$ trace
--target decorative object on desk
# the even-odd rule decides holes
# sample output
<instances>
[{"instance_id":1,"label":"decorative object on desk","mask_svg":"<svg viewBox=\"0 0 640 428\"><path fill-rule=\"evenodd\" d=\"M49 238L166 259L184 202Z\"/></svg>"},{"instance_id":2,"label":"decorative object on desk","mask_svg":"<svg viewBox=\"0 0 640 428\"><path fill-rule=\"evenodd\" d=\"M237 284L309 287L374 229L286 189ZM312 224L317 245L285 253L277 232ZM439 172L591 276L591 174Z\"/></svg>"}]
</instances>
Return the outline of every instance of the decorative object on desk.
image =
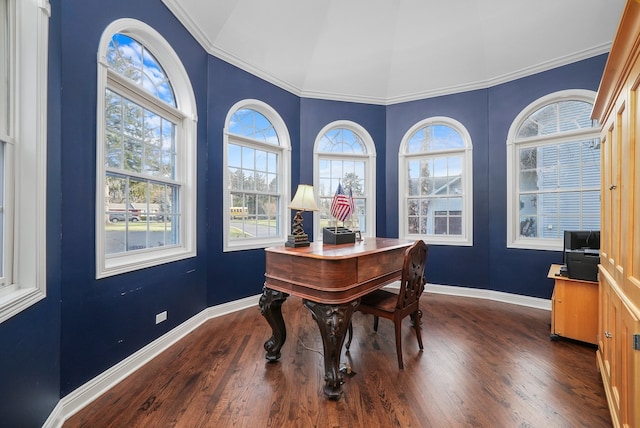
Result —
<instances>
[{"instance_id":1,"label":"decorative object on desk","mask_svg":"<svg viewBox=\"0 0 640 428\"><path fill-rule=\"evenodd\" d=\"M303 221L302 212L307 211L319 211L315 201L313 186L309 185L301 184L298 187L293 199L288 207L297 210L293 221L292 230L285 245L289 247L300 247L309 246L308 236L303 229Z\"/></svg>"},{"instance_id":2,"label":"decorative object on desk","mask_svg":"<svg viewBox=\"0 0 640 428\"><path fill-rule=\"evenodd\" d=\"M332 216L338 220L344 223L346 219L350 217L353 212L353 197L350 189L349 188L350 196L351 197L347 197L342 186L340 182L339 184L331 204L330 211Z\"/></svg>"},{"instance_id":3,"label":"decorative object on desk","mask_svg":"<svg viewBox=\"0 0 640 428\"><path fill-rule=\"evenodd\" d=\"M345 222L353 213L354 209L354 203L351 188L349 188L349 197L345 194L341 183L339 183L330 208L330 213L336 220L335 226L323 228L323 243L328 244L334 244L355 243L356 234L345 227L340 227L337 225L337 221Z\"/></svg>"},{"instance_id":4,"label":"decorative object on desk","mask_svg":"<svg viewBox=\"0 0 640 428\"><path fill-rule=\"evenodd\" d=\"M352 231L344 227L334 226L336 227L327 227L323 228L323 244L338 244L355 243L356 238L356 234Z\"/></svg>"}]
</instances>

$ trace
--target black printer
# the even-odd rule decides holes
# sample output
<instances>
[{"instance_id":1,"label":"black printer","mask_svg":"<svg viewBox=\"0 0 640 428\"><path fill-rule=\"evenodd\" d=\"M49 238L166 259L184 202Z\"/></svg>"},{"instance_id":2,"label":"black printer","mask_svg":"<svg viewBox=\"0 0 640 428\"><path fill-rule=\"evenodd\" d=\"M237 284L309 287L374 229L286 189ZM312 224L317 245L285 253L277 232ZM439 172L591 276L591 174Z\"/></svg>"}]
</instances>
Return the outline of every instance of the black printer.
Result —
<instances>
[{"instance_id":1,"label":"black printer","mask_svg":"<svg viewBox=\"0 0 640 428\"><path fill-rule=\"evenodd\" d=\"M567 276L572 279L584 280L598 282L598 265L600 262L600 231L564 231L564 263L567 269Z\"/></svg>"}]
</instances>

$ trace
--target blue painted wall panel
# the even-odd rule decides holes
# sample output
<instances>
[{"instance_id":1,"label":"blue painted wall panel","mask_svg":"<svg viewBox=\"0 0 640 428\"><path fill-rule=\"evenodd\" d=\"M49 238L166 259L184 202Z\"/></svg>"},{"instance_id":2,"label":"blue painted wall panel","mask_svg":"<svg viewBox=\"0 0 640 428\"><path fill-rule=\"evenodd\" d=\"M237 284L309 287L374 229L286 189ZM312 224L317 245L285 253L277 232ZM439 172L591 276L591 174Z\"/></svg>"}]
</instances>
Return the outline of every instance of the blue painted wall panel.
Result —
<instances>
[{"instance_id":1,"label":"blue painted wall panel","mask_svg":"<svg viewBox=\"0 0 640 428\"><path fill-rule=\"evenodd\" d=\"M568 89L584 89L597 91L606 61L607 55L601 55L592 58L490 88L488 94L489 150L488 176L489 190L486 194L490 208L490 214L485 225L489 230L490 242L490 267L491 289L506 292L550 299L553 287L553 280L545 278L551 263L562 263L562 254L558 251L544 251L513 249L506 249L506 142L509 128L518 114L532 102L550 93Z\"/></svg>"},{"instance_id":2,"label":"blue painted wall panel","mask_svg":"<svg viewBox=\"0 0 640 428\"><path fill-rule=\"evenodd\" d=\"M62 98L62 165L59 173L62 178L62 226L63 230L62 255L61 395L65 395L176 326L203 310L206 306L206 254L207 250L206 219L207 145L206 141L207 54L162 3L158 0L93 2L66 0L62 3L61 54L63 59L61 74ZM195 95L199 117L198 128L198 173L197 209L198 257L99 280L95 280L95 222L97 58L98 44L104 28L113 21L122 18L134 18L146 23L158 31L174 48L188 73ZM168 321L155 325L155 314L167 310Z\"/></svg>"},{"instance_id":3,"label":"blue painted wall panel","mask_svg":"<svg viewBox=\"0 0 640 428\"><path fill-rule=\"evenodd\" d=\"M208 121L208 184L206 193L210 209L207 218L209 222L208 240L209 252L207 256L209 276L209 292L207 302L210 306L249 296L260 294L264 283L265 260L264 249L237 251L223 253L223 217L228 214L222 211L223 201L223 130L226 118L230 110L237 102L248 99L255 99L266 103L278 113L287 127L292 148L291 161L291 195L295 192L299 179L300 162L299 97L254 76L214 57L210 57L208 73L209 84L208 93L208 110L201 115Z\"/></svg>"},{"instance_id":4,"label":"blue painted wall panel","mask_svg":"<svg viewBox=\"0 0 640 428\"><path fill-rule=\"evenodd\" d=\"M486 227L488 212L488 202L486 196L488 192L488 162L489 154L487 138L487 90L474 91L393 105L387 108L387 179L386 183L387 201L386 205L388 228L391 236L398 236L398 155L403 137L412 126L424 119L437 116L445 116L456 120L465 126L471 137L473 148L473 227L474 245L470 247L430 245L429 258L426 269L428 283L455 285L476 288L490 288L489 267L489 234Z\"/></svg>"},{"instance_id":5,"label":"blue painted wall panel","mask_svg":"<svg viewBox=\"0 0 640 428\"><path fill-rule=\"evenodd\" d=\"M301 140L300 161L301 165L309 166L313 165L313 154L315 141L319 133L326 125L339 120L348 120L356 123L366 129L373 139L377 156L376 161L376 208L377 212L376 229L378 236L389 236L386 228L385 213L384 207L387 202L384 184L386 178L385 161L386 156L385 147L386 143L385 132L386 127L384 106L355 103L303 98L301 102L300 114L301 132ZM313 184L313 169L309 167L301 168L300 182Z\"/></svg>"}]
</instances>

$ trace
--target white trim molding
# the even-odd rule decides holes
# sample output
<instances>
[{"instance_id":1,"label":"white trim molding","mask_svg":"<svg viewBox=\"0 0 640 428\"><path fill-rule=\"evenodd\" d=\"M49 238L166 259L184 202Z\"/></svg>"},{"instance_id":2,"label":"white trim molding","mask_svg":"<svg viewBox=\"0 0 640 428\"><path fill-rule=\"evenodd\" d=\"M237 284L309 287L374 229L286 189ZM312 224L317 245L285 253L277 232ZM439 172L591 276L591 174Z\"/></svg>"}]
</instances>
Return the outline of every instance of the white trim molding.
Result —
<instances>
[{"instance_id":1,"label":"white trim molding","mask_svg":"<svg viewBox=\"0 0 640 428\"><path fill-rule=\"evenodd\" d=\"M520 112L513 121L509 129L506 143L507 157L507 191L506 195L507 201L507 248L512 248L557 251L563 250L563 239L541 238L543 237L529 238L520 236L519 209L518 199L519 195L519 161L518 147L540 147L549 143L560 144L583 139L599 139L599 127L579 129L561 133L553 133L546 136L538 136L516 141L518 131L523 123L534 113L545 106L564 101L581 101L590 104L594 103L596 92L582 89L570 89L556 92L546 95L533 101Z\"/></svg>"},{"instance_id":2,"label":"white trim molding","mask_svg":"<svg viewBox=\"0 0 640 428\"><path fill-rule=\"evenodd\" d=\"M376 160L377 155L374 140L366 129L358 123L348 120L337 120L324 126L317 135L314 143L313 166L313 181L317 202L319 198L320 181L319 172L319 163L320 159L344 161L360 161L365 163L365 170L364 174L365 186L364 190L367 206L367 211L365 215L366 229L362 235L372 237L376 236ZM322 152L318 150L318 145L326 133L335 129L346 129L357 135L364 145L366 153ZM321 229L320 212L313 212L314 230L314 241L322 241L323 234ZM330 189L332 197L336 189Z\"/></svg>"},{"instance_id":3,"label":"white trim molding","mask_svg":"<svg viewBox=\"0 0 640 428\"><path fill-rule=\"evenodd\" d=\"M245 99L234 104L229 110L225 119L225 127L223 131L223 167L221 172L223 187L222 197L223 217L223 252L227 252L262 248L283 243L288 235L291 222L290 211L287 206L291 200L291 138L285 122L276 110L265 102L255 99ZM279 162L277 170L279 175L278 184L278 192L280 196L278 211L279 215L277 220L279 231L277 235L263 238L239 239L232 239L230 231L230 197L231 193L229 179L229 154L228 149L230 143L279 154ZM232 117L239 109L250 109L264 116L272 125L278 138L278 144L270 144L229 133L229 125Z\"/></svg>"},{"instance_id":4,"label":"white trim molding","mask_svg":"<svg viewBox=\"0 0 640 428\"><path fill-rule=\"evenodd\" d=\"M399 148L398 159L398 208L399 238L404 239L423 239L427 244L432 245L473 246L473 146L470 134L462 123L450 117L437 116L424 119L416 123L404 134ZM408 234L408 225L407 202L409 192L407 174L407 162L413 158L446 156L450 154L456 154L462 156L462 175L461 179L463 192L462 203L462 235L436 235ZM455 130L461 137L464 143L464 147L454 149L425 151L418 153L407 153L410 139L418 130L434 125L443 125Z\"/></svg>"},{"instance_id":5,"label":"white trim molding","mask_svg":"<svg viewBox=\"0 0 640 428\"><path fill-rule=\"evenodd\" d=\"M98 68L97 79L96 194L96 279L102 278L196 256L197 248L196 188L197 184L197 111L194 92L187 72L177 54L166 40L155 29L140 21L128 18L115 20L105 28L100 39L97 57ZM133 254L126 252L119 254L107 255L105 248L106 237L105 222L105 185L106 181L105 150L106 121L105 116L105 95L107 88L122 87L124 91L128 82L117 84L121 77L109 70L106 54L113 35L121 33L134 39L152 53L161 65L171 83L176 101L176 109L166 104L159 107L177 124L177 163L175 168L180 190L179 199L179 212L181 217L178 244L151 248ZM144 91L136 89L128 90L142 98L149 96ZM142 174L139 178L152 178Z\"/></svg>"},{"instance_id":6,"label":"white trim molding","mask_svg":"<svg viewBox=\"0 0 640 428\"><path fill-rule=\"evenodd\" d=\"M4 207L5 217L11 219L12 228L4 232L5 239L9 239L13 270L10 280L0 289L0 323L46 297L46 255L47 123L48 46L50 6L48 0L18 0L9 2L11 21L16 24L15 33L16 38L9 54L15 65L11 71L10 92L14 97L10 107L15 113L11 118L14 122L8 126L16 130L11 135L5 169L12 177L8 177L7 195L13 195L12 207Z\"/></svg>"}]
</instances>

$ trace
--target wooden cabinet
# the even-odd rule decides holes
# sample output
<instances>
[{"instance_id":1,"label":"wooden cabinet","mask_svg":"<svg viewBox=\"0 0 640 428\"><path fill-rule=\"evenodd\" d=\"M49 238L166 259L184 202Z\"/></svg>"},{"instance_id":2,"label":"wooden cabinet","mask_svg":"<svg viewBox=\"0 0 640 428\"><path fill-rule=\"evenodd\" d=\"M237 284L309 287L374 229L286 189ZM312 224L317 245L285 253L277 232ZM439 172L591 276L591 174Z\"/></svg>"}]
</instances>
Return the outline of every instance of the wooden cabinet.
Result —
<instances>
[{"instance_id":1,"label":"wooden cabinet","mask_svg":"<svg viewBox=\"0 0 640 428\"><path fill-rule=\"evenodd\" d=\"M602 178L601 185L602 214L601 219L601 244L599 274L599 310L597 363L601 373L614 426L619 427L640 427L640 203L640 78L640 0L628 0L604 72L592 116L602 124L601 141Z\"/></svg>"},{"instance_id":2,"label":"wooden cabinet","mask_svg":"<svg viewBox=\"0 0 640 428\"><path fill-rule=\"evenodd\" d=\"M597 282L572 279L564 276L559 276L560 266L555 264L550 267L548 277L555 280L554 290L552 297L551 338L563 337L597 345L599 289Z\"/></svg>"},{"instance_id":3,"label":"wooden cabinet","mask_svg":"<svg viewBox=\"0 0 640 428\"><path fill-rule=\"evenodd\" d=\"M640 323L637 316L637 307L630 307L626 298L617 287L611 276L604 269L601 273L600 286L600 323L597 358L608 400L614 425L624 427L640 427L640 408L638 402L640 398L640 382L638 378L640 367L640 353L638 349L640 338Z\"/></svg>"}]
</instances>

